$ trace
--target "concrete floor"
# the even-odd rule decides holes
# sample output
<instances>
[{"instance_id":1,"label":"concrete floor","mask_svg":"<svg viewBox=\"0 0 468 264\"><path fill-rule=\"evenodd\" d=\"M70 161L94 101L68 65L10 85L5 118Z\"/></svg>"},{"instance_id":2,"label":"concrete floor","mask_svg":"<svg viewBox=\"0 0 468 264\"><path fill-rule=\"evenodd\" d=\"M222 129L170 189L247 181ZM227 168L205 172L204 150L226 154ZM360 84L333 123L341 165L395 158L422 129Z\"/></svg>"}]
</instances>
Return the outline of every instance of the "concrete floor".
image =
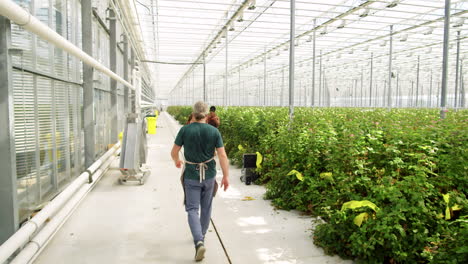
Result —
<instances>
[{"instance_id":1,"label":"concrete floor","mask_svg":"<svg viewBox=\"0 0 468 264\"><path fill-rule=\"evenodd\" d=\"M118 180L120 173L117 169L119 162L115 162L107 173L81 203L67 221L51 240L34 262L38 264L63 263L76 264L93 263L193 263L194 249L185 211L182 205L183 194L179 181L180 170L173 165L170 154L175 135L180 127L173 118L163 112L158 120L157 135L148 135L148 163L152 172L144 185L119 185ZM247 186L240 181L240 169L230 167L230 188L225 192L220 190L214 201L212 218L219 236L211 225L205 242L207 250L203 263L221 264L225 263L244 264L271 263L293 264L308 263L353 263L342 260L338 257L325 256L322 249L316 247L311 239L312 218L293 212L275 210L268 201L262 199L266 189L262 186ZM250 201L242 201L247 195L255 199ZM222 175L218 170L218 183ZM220 241L224 244L225 252Z\"/></svg>"}]
</instances>

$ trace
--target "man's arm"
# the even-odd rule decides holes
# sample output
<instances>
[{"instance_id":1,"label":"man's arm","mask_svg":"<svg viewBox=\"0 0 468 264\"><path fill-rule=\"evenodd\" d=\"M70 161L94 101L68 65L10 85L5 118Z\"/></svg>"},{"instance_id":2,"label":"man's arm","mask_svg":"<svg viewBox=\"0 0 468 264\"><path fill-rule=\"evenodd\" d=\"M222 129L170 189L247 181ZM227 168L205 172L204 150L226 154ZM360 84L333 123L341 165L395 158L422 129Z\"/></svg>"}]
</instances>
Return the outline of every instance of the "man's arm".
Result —
<instances>
[{"instance_id":1,"label":"man's arm","mask_svg":"<svg viewBox=\"0 0 468 264\"><path fill-rule=\"evenodd\" d=\"M219 159L223 174L223 177L221 183L221 187L225 186L224 187L224 191L226 191L228 189L229 185L229 163L227 155L224 147L220 147L222 148L217 148L218 157Z\"/></svg>"},{"instance_id":2,"label":"man's arm","mask_svg":"<svg viewBox=\"0 0 468 264\"><path fill-rule=\"evenodd\" d=\"M181 168L183 163L184 162L179 159L179 152L181 148L182 147L175 144L174 144L172 149L171 152L171 156L177 168Z\"/></svg>"}]
</instances>

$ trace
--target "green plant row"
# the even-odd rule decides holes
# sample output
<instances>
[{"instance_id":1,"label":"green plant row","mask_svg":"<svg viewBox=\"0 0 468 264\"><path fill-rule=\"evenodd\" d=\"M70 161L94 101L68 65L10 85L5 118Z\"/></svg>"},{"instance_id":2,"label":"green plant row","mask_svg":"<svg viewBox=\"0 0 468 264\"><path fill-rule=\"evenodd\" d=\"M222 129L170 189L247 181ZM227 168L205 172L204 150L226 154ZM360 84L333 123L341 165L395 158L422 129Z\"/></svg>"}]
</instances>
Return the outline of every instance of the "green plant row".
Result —
<instances>
[{"instance_id":1,"label":"green plant row","mask_svg":"<svg viewBox=\"0 0 468 264\"><path fill-rule=\"evenodd\" d=\"M468 202L466 197L468 188L468 111L449 112L446 119L440 120L438 110L416 109L360 109L330 108L322 109L296 108L294 121L289 122L287 108L228 107L217 111L221 121L220 127L229 157L236 163L240 165L242 154L260 152L263 156L261 167L256 169L261 174L260 182L266 184L266 197L277 207L283 209L296 209L319 217L324 221L314 228L314 243L324 248L325 252L356 260L360 263L468 263ZM170 114L183 112L187 117L191 108L181 107L168 108Z\"/></svg>"}]
</instances>

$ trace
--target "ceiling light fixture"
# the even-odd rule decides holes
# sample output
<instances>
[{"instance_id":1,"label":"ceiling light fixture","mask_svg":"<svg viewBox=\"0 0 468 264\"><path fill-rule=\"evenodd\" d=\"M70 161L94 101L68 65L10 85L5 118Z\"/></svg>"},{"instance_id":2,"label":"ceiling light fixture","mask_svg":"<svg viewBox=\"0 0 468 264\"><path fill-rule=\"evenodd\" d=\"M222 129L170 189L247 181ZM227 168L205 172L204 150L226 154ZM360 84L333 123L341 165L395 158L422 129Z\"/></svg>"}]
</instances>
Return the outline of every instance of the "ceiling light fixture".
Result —
<instances>
[{"instance_id":1,"label":"ceiling light fixture","mask_svg":"<svg viewBox=\"0 0 468 264\"><path fill-rule=\"evenodd\" d=\"M402 34L400 37L400 42L404 42L407 41L408 37L408 34Z\"/></svg>"},{"instance_id":2,"label":"ceiling light fixture","mask_svg":"<svg viewBox=\"0 0 468 264\"><path fill-rule=\"evenodd\" d=\"M399 4L400 0L396 0L392 1L386 6L387 8L391 8L395 7Z\"/></svg>"},{"instance_id":3,"label":"ceiling light fixture","mask_svg":"<svg viewBox=\"0 0 468 264\"><path fill-rule=\"evenodd\" d=\"M327 32L327 28L326 25L320 34L321 35L325 35L329 32Z\"/></svg>"},{"instance_id":4,"label":"ceiling light fixture","mask_svg":"<svg viewBox=\"0 0 468 264\"><path fill-rule=\"evenodd\" d=\"M424 30L423 31L423 35L429 35L433 33L434 29L434 27L428 27Z\"/></svg>"},{"instance_id":5,"label":"ceiling light fixture","mask_svg":"<svg viewBox=\"0 0 468 264\"><path fill-rule=\"evenodd\" d=\"M359 15L359 17L363 18L368 16L370 12L370 9L369 8L365 8Z\"/></svg>"},{"instance_id":6,"label":"ceiling light fixture","mask_svg":"<svg viewBox=\"0 0 468 264\"><path fill-rule=\"evenodd\" d=\"M342 22L336 27L339 29L341 29L345 27L346 23L346 21L344 20L340 21Z\"/></svg>"},{"instance_id":7,"label":"ceiling light fixture","mask_svg":"<svg viewBox=\"0 0 468 264\"><path fill-rule=\"evenodd\" d=\"M463 26L465 18L461 17L457 17L453 19L454 24L453 25L454 29L455 28Z\"/></svg>"},{"instance_id":8,"label":"ceiling light fixture","mask_svg":"<svg viewBox=\"0 0 468 264\"><path fill-rule=\"evenodd\" d=\"M250 1L249 5L248 10L254 10L256 7L256 0L250 0Z\"/></svg>"},{"instance_id":9,"label":"ceiling light fixture","mask_svg":"<svg viewBox=\"0 0 468 264\"><path fill-rule=\"evenodd\" d=\"M242 10L239 14L238 19L237 17L237 22L243 22L244 21L243 16L243 12Z\"/></svg>"}]
</instances>

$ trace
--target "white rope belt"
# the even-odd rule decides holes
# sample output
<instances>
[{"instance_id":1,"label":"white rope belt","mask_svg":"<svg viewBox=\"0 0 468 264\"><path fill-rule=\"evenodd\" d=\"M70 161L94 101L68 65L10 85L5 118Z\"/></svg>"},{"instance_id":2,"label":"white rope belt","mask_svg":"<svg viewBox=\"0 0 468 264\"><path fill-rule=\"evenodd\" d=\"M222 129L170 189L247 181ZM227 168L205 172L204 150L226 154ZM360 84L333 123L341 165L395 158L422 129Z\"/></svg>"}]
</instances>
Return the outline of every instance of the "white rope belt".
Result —
<instances>
[{"instance_id":1,"label":"white rope belt","mask_svg":"<svg viewBox=\"0 0 468 264\"><path fill-rule=\"evenodd\" d=\"M213 156L212 158L206 161L200 163L196 163L188 161L186 161L184 162L189 164L196 165L197 165L196 170L200 171L199 172L200 184L204 179L205 181L205 172L208 168L208 166L209 165L205 164L211 161L215 159L214 158ZM185 170L185 166L184 164L182 171L182 176Z\"/></svg>"}]
</instances>

